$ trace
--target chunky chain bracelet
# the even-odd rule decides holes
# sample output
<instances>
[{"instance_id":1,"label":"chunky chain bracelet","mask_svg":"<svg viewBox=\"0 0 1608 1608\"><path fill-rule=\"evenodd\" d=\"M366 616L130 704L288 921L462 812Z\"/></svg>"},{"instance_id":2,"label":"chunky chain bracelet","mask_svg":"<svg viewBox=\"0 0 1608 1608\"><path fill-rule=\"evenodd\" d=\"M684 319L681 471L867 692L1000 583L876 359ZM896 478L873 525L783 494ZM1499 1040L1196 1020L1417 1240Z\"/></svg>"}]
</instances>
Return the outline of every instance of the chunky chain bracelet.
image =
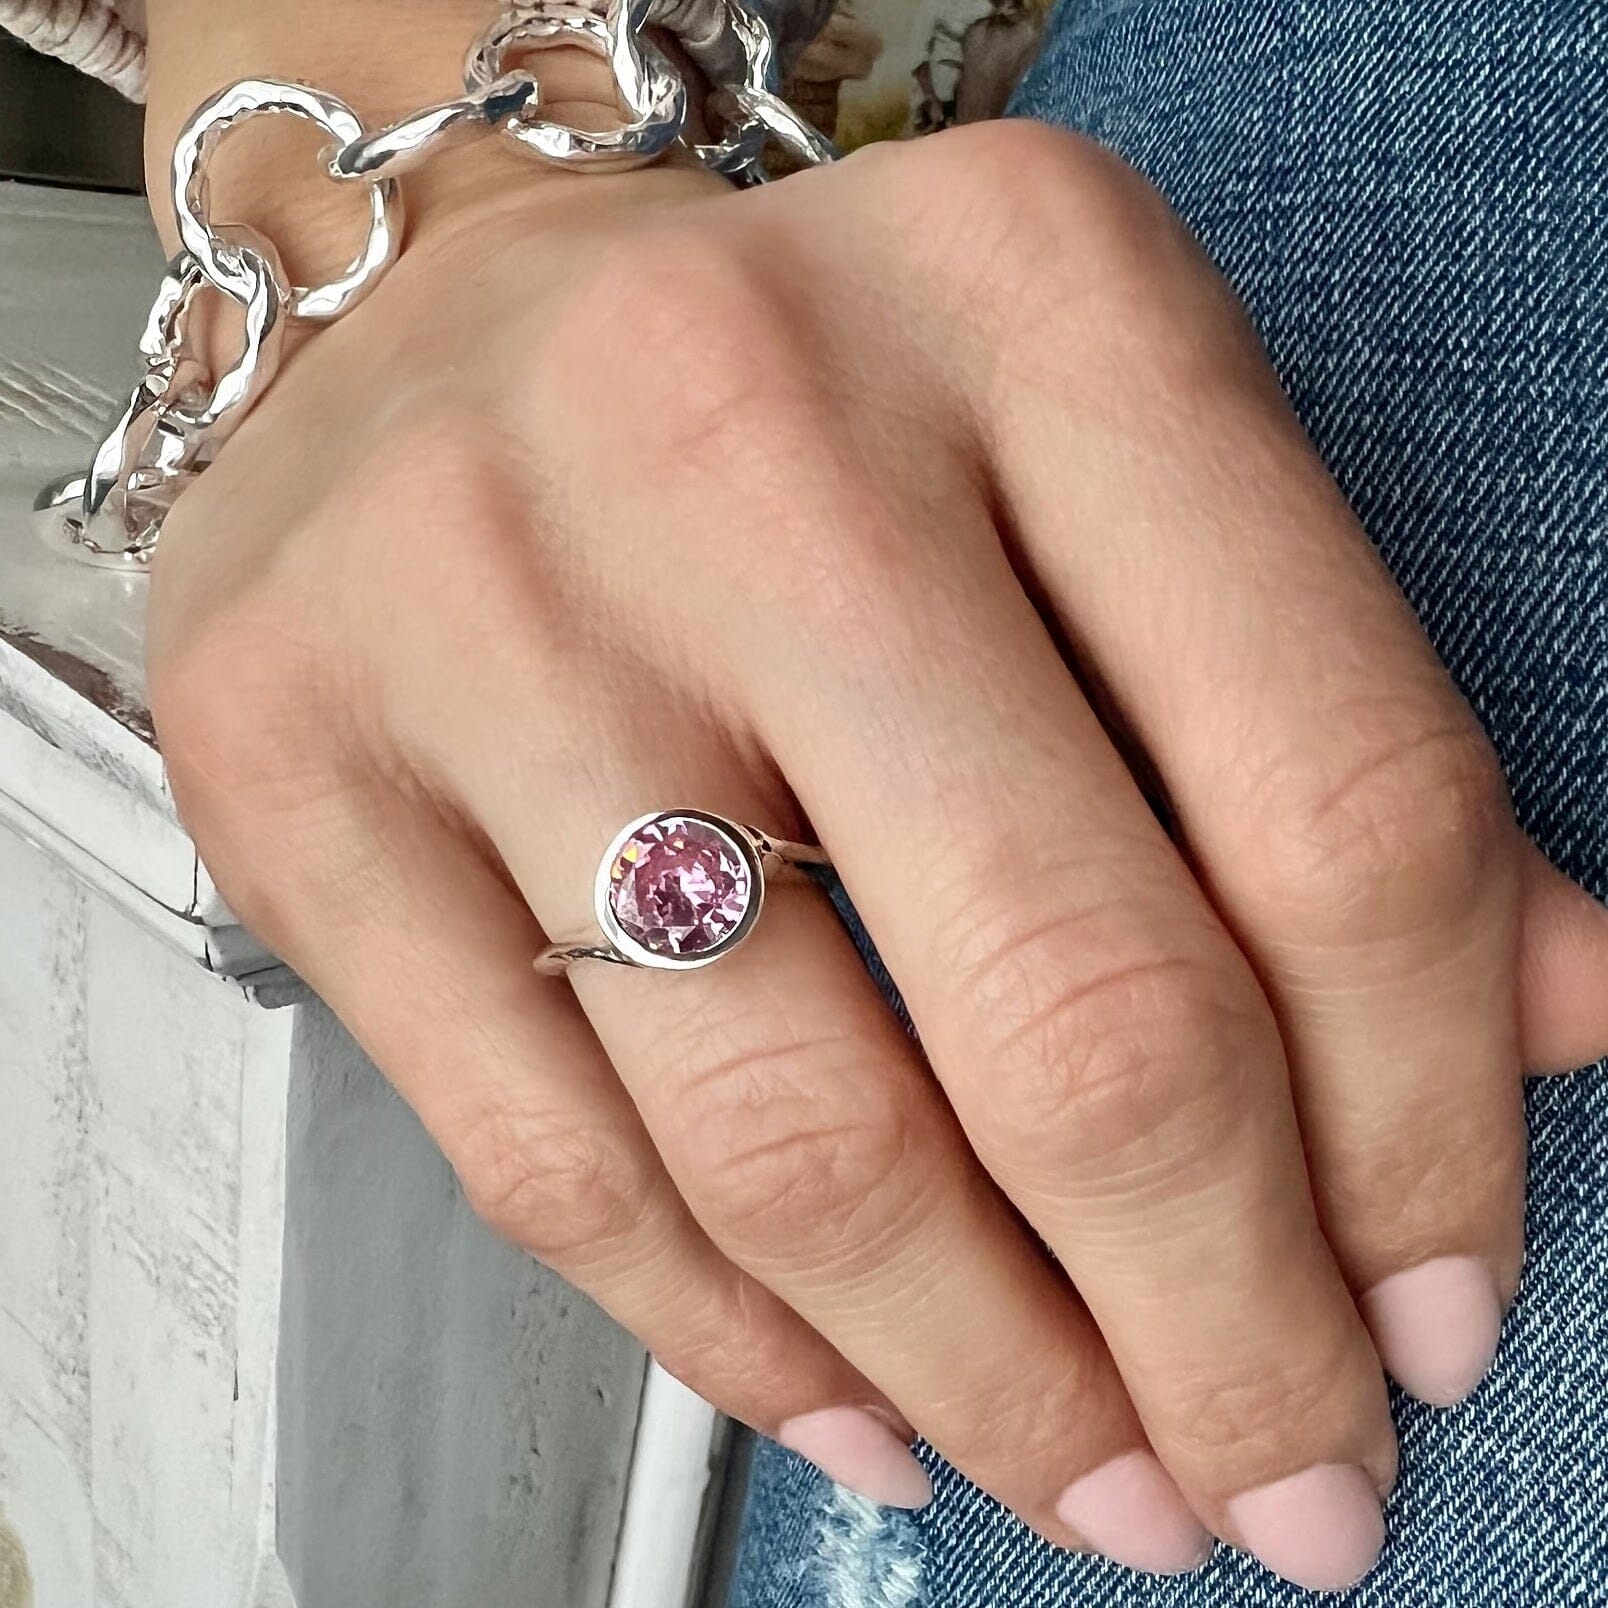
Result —
<instances>
[{"instance_id":1,"label":"chunky chain bracelet","mask_svg":"<svg viewBox=\"0 0 1608 1608\"><path fill-rule=\"evenodd\" d=\"M167 267L138 347L145 369L86 471L62 477L41 490L35 506L45 536L88 562L139 572L150 562L168 508L211 459L275 376L288 323L336 320L369 294L398 256L403 219L400 176L449 143L499 133L542 161L589 173L651 164L679 143L705 167L743 184L763 182L766 152L774 142L800 164L815 165L836 159L836 148L781 100L774 39L766 21L742 0L722 0L726 23L742 53L744 81L714 86L706 110L719 134L704 143L686 139L689 88L648 33L660 0L609 0L605 10L580 0L519 0L488 27L467 53L463 95L374 132L340 98L299 83L248 78L229 86L196 109L176 141L171 168L172 195L182 247ZM272 241L245 225L215 225L208 217L207 170L211 154L227 130L247 117L284 113L314 122L336 142L325 158L331 181L365 189L369 215L365 244L343 275L319 286L291 285ZM539 117L539 79L508 60L560 44L579 44L608 60L628 122L604 132L587 132ZM239 357L221 377L206 373L186 333L196 298L210 284L241 307L245 329Z\"/></svg>"}]
</instances>

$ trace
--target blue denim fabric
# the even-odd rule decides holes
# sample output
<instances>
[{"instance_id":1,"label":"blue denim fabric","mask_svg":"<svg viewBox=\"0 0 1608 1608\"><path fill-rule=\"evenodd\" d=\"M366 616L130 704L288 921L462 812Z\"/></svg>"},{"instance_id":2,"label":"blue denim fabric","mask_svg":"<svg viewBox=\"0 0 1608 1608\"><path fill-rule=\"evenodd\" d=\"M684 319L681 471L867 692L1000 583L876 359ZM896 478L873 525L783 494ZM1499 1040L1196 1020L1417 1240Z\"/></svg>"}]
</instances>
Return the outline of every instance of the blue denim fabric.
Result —
<instances>
[{"instance_id":1,"label":"blue denim fabric","mask_svg":"<svg viewBox=\"0 0 1608 1608\"><path fill-rule=\"evenodd\" d=\"M1608 890L1608 4L1590 0L1063 0L1016 109L1096 136L1143 169L1171 198L1246 299L1301 416L1500 748L1524 822L1555 860L1602 897ZM1379 1569L1344 1600L1367 1606L1608 1604L1608 1080L1582 1075L1533 1087L1529 1270L1493 1376L1470 1404L1447 1414L1397 1399L1404 1472L1389 1512L1392 1537ZM882 1514L831 1486L789 1453L760 1448L731 1608L1100 1608L1121 1604L1227 1608L1302 1602L1305 1596L1226 1548L1195 1578L1163 1582L1053 1550L929 1454L938 1497L921 1515Z\"/></svg>"}]
</instances>

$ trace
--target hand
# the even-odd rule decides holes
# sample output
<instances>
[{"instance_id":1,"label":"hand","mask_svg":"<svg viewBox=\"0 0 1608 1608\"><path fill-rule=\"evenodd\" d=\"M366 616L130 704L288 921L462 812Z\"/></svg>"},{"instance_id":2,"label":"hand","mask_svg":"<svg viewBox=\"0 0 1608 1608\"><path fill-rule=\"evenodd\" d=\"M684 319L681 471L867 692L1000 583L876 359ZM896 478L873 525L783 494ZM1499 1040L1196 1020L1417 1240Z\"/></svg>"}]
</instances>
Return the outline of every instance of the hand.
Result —
<instances>
[{"instance_id":1,"label":"hand","mask_svg":"<svg viewBox=\"0 0 1608 1608\"><path fill-rule=\"evenodd\" d=\"M1520 1072L1582 1063L1608 1047L1608 916L1548 867L1515 826L1489 746L1300 431L1237 304L1155 194L1093 147L1029 125L991 125L868 154L745 196L685 170L501 185L433 218L369 302L309 342L170 520L153 579L149 660L154 711L178 801L211 870L238 913L321 992L420 1113L485 1219L597 1298L694 1389L880 1499L917 1505L928 1486L902 1445L910 1425L1046 1536L1161 1571L1197 1564L1211 1529L1307 1586L1342 1586L1372 1562L1397 1457L1380 1362L1427 1400L1456 1401L1481 1377L1521 1269L1524 1159ZM596 858L626 819L684 803L826 844L918 1024L930 1067L901 1030L818 892L780 891L748 946L693 975L579 968L570 987L531 974L541 942L586 929ZM1134 780L1136 769L1164 791L1171 836Z\"/></svg>"}]
</instances>

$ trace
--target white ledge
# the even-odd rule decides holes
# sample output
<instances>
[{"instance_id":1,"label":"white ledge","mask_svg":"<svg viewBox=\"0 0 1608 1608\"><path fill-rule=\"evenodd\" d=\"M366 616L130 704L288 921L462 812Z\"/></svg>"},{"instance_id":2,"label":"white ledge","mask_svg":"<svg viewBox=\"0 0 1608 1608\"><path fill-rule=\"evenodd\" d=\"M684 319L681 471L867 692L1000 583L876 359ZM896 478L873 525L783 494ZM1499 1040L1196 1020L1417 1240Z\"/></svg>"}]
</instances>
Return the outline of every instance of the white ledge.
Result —
<instances>
[{"instance_id":1,"label":"white ledge","mask_svg":"<svg viewBox=\"0 0 1608 1608\"><path fill-rule=\"evenodd\" d=\"M141 669L145 580L89 567L46 545L35 528L31 501L44 481L87 462L97 433L137 374L136 340L162 268L161 253L141 199L0 183L0 543L0 819L172 946L266 1004L284 1003L301 992L296 978L248 935L219 896L175 812L152 730Z\"/></svg>"}]
</instances>

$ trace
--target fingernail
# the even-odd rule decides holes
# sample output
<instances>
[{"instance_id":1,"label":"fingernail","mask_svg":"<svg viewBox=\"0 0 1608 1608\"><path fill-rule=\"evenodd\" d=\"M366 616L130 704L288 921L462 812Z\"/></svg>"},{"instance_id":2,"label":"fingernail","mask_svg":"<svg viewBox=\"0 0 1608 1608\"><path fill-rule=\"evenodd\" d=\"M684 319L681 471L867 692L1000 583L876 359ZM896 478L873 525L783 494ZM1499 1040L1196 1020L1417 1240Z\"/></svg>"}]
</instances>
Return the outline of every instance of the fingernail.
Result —
<instances>
[{"instance_id":1,"label":"fingernail","mask_svg":"<svg viewBox=\"0 0 1608 1608\"><path fill-rule=\"evenodd\" d=\"M1432 1260L1384 1279L1360 1299L1359 1307L1387 1372L1410 1394L1434 1406L1453 1406L1468 1396L1488 1372L1497 1349L1504 1310L1489 1266L1472 1257L1446 1257Z\"/></svg>"},{"instance_id":2,"label":"fingernail","mask_svg":"<svg viewBox=\"0 0 1608 1608\"><path fill-rule=\"evenodd\" d=\"M1213 1540L1186 1503L1177 1485L1151 1452L1136 1449L1105 1463L1066 1488L1055 1507L1059 1519L1097 1550L1120 1563L1148 1573L1166 1575L1186 1573L1201 1567L1210 1555Z\"/></svg>"},{"instance_id":3,"label":"fingernail","mask_svg":"<svg viewBox=\"0 0 1608 1608\"><path fill-rule=\"evenodd\" d=\"M879 1417L866 1410L848 1407L834 1407L794 1417L781 1425L776 1437L779 1443L811 1461L832 1479L880 1505L908 1509L923 1508L932 1498L931 1481L908 1446Z\"/></svg>"},{"instance_id":4,"label":"fingernail","mask_svg":"<svg viewBox=\"0 0 1608 1608\"><path fill-rule=\"evenodd\" d=\"M1310 1591L1338 1591L1357 1583L1376 1563L1385 1538L1383 1515L1372 1479L1361 1467L1331 1464L1314 1466L1281 1480L1241 1494L1228 1502L1226 1513L1243 1546L1274 1572Z\"/></svg>"}]
</instances>

